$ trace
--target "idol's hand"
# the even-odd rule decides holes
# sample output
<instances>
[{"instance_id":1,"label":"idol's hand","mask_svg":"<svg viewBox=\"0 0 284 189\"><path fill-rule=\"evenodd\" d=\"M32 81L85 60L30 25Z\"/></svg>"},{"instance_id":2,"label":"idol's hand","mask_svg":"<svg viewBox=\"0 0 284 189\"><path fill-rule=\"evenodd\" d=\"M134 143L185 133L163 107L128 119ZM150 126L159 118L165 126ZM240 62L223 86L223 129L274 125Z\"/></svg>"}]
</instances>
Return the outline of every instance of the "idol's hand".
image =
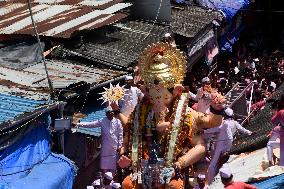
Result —
<instances>
[{"instance_id":1,"label":"idol's hand","mask_svg":"<svg viewBox=\"0 0 284 189\"><path fill-rule=\"evenodd\" d=\"M157 124L156 128L159 133L164 133L165 135L168 131L169 125L170 127L170 122L161 122Z\"/></svg>"},{"instance_id":2,"label":"idol's hand","mask_svg":"<svg viewBox=\"0 0 284 189\"><path fill-rule=\"evenodd\" d=\"M181 95L184 89L184 87L180 84L178 84L174 86L173 95L173 97L176 97Z\"/></svg>"},{"instance_id":3,"label":"idol's hand","mask_svg":"<svg viewBox=\"0 0 284 189\"><path fill-rule=\"evenodd\" d=\"M126 168L130 166L131 164L131 159L130 159L127 157L123 155L122 155L118 161L118 165L122 168Z\"/></svg>"}]
</instances>

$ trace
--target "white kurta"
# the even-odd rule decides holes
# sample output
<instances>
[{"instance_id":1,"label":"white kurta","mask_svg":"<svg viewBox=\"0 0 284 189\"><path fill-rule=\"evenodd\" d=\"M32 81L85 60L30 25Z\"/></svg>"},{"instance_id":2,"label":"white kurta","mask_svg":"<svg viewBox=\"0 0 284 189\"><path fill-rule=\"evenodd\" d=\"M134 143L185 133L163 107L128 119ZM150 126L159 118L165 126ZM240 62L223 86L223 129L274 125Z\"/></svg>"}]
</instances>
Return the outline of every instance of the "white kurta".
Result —
<instances>
[{"instance_id":1,"label":"white kurta","mask_svg":"<svg viewBox=\"0 0 284 189\"><path fill-rule=\"evenodd\" d=\"M226 119L221 126L209 129L204 131L205 134L218 133L217 139L215 143L215 149L214 154L210 163L208 170L208 183L211 184L217 172L217 165L220 155L230 150L232 146L233 141L235 133L238 131L245 134L251 135L253 133L243 127L236 121L232 119Z\"/></svg>"},{"instance_id":2,"label":"white kurta","mask_svg":"<svg viewBox=\"0 0 284 189\"><path fill-rule=\"evenodd\" d=\"M268 160L271 161L272 161L273 157L273 149L276 148L280 147L280 128L281 130L280 126L276 126L272 131L270 138L267 144L267 152Z\"/></svg>"},{"instance_id":3,"label":"white kurta","mask_svg":"<svg viewBox=\"0 0 284 189\"><path fill-rule=\"evenodd\" d=\"M203 91L203 89L201 88L199 88L196 95L196 99L198 102L197 107L197 111L199 112L208 113L206 114L210 113L210 107L211 101L212 101L210 97L210 93Z\"/></svg>"},{"instance_id":4,"label":"white kurta","mask_svg":"<svg viewBox=\"0 0 284 189\"><path fill-rule=\"evenodd\" d=\"M78 126L87 127L101 127L101 138L102 136L101 145L100 164L100 168L104 170L116 170L117 162L118 158L117 149L118 149L122 146L123 138L123 128L120 120L115 118L111 120L109 120L106 116L105 118L92 122L82 122L77 124Z\"/></svg>"},{"instance_id":5,"label":"white kurta","mask_svg":"<svg viewBox=\"0 0 284 189\"><path fill-rule=\"evenodd\" d=\"M142 99L144 95L141 91L141 90L136 87L131 87L130 89L126 90L125 94L123 98L124 99L120 101L120 110L122 114L128 117L134 110L137 104L139 99Z\"/></svg>"}]
</instances>

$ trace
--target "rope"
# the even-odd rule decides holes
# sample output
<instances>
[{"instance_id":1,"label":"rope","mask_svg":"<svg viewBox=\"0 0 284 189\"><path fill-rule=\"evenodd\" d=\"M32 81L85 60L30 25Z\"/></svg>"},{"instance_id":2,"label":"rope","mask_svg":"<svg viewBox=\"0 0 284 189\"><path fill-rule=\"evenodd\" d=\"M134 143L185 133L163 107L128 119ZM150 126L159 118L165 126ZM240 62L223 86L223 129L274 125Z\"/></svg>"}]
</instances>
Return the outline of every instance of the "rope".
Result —
<instances>
[{"instance_id":1,"label":"rope","mask_svg":"<svg viewBox=\"0 0 284 189\"><path fill-rule=\"evenodd\" d=\"M42 57L42 58L44 65L47 78L50 91L51 97L55 97L53 95L53 90L54 90L52 82L49 76L48 70L47 69L47 65L45 60L44 51L41 45L41 43L36 27L35 22L33 16L31 5L31 4L30 0L27 0L28 4L28 6L29 10L32 23L35 34L39 45Z\"/></svg>"}]
</instances>

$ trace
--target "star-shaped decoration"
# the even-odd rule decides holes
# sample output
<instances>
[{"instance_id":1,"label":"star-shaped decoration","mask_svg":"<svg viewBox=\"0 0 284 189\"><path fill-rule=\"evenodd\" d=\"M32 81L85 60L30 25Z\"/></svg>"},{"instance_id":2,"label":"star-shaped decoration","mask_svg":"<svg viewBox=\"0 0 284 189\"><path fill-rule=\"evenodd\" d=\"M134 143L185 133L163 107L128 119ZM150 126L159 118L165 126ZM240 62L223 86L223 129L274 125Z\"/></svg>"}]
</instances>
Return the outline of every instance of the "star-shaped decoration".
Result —
<instances>
[{"instance_id":1,"label":"star-shaped decoration","mask_svg":"<svg viewBox=\"0 0 284 189\"><path fill-rule=\"evenodd\" d=\"M125 90L127 90L123 87L125 86L120 86L119 83L116 85L115 86L110 83L110 87L108 88L103 87L105 91L101 93L98 94L102 94L102 97L98 99L102 99L103 101L103 103L109 102L110 103L114 103L112 102L118 103L119 100L123 99L123 98L125 94Z\"/></svg>"}]
</instances>

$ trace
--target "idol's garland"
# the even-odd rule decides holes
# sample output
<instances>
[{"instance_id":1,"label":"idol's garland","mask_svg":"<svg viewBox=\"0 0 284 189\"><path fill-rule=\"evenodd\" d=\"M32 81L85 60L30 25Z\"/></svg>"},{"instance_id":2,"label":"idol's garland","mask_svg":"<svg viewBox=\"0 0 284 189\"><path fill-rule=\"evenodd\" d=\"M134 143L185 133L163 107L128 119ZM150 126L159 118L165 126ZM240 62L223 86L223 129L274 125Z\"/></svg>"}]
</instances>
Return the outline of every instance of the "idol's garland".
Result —
<instances>
[{"instance_id":1,"label":"idol's garland","mask_svg":"<svg viewBox=\"0 0 284 189\"><path fill-rule=\"evenodd\" d=\"M183 93L178 103L173 123L171 124L170 131L168 137L168 144L166 150L166 158L165 156L166 162L166 166L171 166L173 162L181 151L183 139L188 135L188 129L184 130L183 124L182 123L183 117L185 114L188 102L188 95L187 93Z\"/></svg>"}]
</instances>

